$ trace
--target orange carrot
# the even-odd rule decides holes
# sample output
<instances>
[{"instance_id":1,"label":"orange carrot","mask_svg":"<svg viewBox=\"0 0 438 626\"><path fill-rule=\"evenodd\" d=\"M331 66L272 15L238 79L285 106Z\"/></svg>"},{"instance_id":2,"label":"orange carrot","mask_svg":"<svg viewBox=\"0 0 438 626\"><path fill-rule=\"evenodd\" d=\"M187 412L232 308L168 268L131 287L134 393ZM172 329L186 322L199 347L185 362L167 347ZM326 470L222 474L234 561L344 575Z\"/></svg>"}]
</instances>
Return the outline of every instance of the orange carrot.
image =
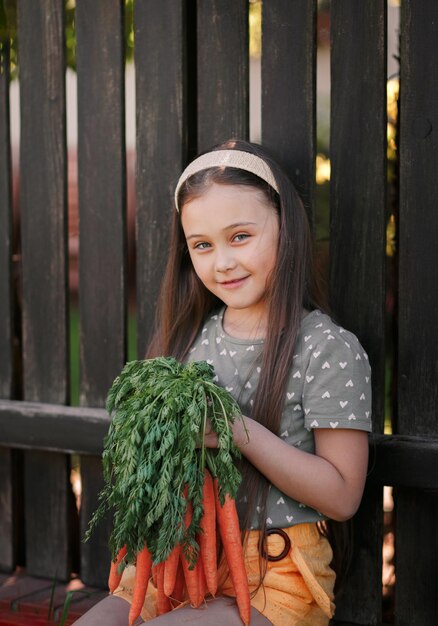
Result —
<instances>
[{"instance_id":1,"label":"orange carrot","mask_svg":"<svg viewBox=\"0 0 438 626\"><path fill-rule=\"evenodd\" d=\"M173 593L177 576L178 564L179 566L181 548L178 544L172 551L167 559L164 563L164 592L166 596L170 597Z\"/></svg>"},{"instance_id":2,"label":"orange carrot","mask_svg":"<svg viewBox=\"0 0 438 626\"><path fill-rule=\"evenodd\" d=\"M171 600L173 601L173 606L175 607L184 600L184 589L185 583L184 574L181 561L180 559L178 566L175 584Z\"/></svg>"},{"instance_id":3,"label":"orange carrot","mask_svg":"<svg viewBox=\"0 0 438 626\"><path fill-rule=\"evenodd\" d=\"M163 562L158 564L157 569L157 614L160 615L164 614L168 612L172 609L169 598L166 595L164 589L165 563Z\"/></svg>"},{"instance_id":4,"label":"orange carrot","mask_svg":"<svg viewBox=\"0 0 438 626\"><path fill-rule=\"evenodd\" d=\"M126 555L127 551L127 547L123 546L119 551L116 557L116 559L111 562L110 571L108 581L108 585L110 593L113 593L118 586L119 586L123 571L119 574L118 568L121 562Z\"/></svg>"},{"instance_id":5,"label":"orange carrot","mask_svg":"<svg viewBox=\"0 0 438 626\"><path fill-rule=\"evenodd\" d=\"M152 581L155 587L158 587L158 580L157 576L158 570L158 565L153 565L151 571L151 575Z\"/></svg>"},{"instance_id":6,"label":"orange carrot","mask_svg":"<svg viewBox=\"0 0 438 626\"><path fill-rule=\"evenodd\" d=\"M198 563L196 568L198 572L198 580L199 596L202 602L206 594L207 588L203 562L201 558L199 558Z\"/></svg>"},{"instance_id":7,"label":"orange carrot","mask_svg":"<svg viewBox=\"0 0 438 626\"><path fill-rule=\"evenodd\" d=\"M198 557L198 561L193 569L189 569L189 564L183 551L181 549L180 559L182 564L185 582L190 602L192 606L197 607L201 604L203 597L200 597L198 566L200 560ZM184 521L186 528L190 526L192 518L192 503L188 501L188 506L185 514Z\"/></svg>"},{"instance_id":8,"label":"orange carrot","mask_svg":"<svg viewBox=\"0 0 438 626\"><path fill-rule=\"evenodd\" d=\"M218 493L218 483L216 478L214 484L218 525L221 538L231 577L236 595L236 600L241 618L245 626L249 626L251 609L250 600L250 595L241 539L239 523L235 502L228 494L225 497L224 506L221 506Z\"/></svg>"},{"instance_id":9,"label":"orange carrot","mask_svg":"<svg viewBox=\"0 0 438 626\"><path fill-rule=\"evenodd\" d=\"M203 504L204 512L200 524L202 531L199 535L200 552L202 559L207 588L212 597L216 594L218 582L217 567L216 527L216 510L213 480L209 470L205 469L203 492Z\"/></svg>"},{"instance_id":10,"label":"orange carrot","mask_svg":"<svg viewBox=\"0 0 438 626\"><path fill-rule=\"evenodd\" d=\"M204 598L200 585L200 577L199 570L202 565L202 561L199 557L194 569L189 569L189 564L183 552L181 552L181 561L183 569L185 582L189 599L192 606L196 608L201 604Z\"/></svg>"},{"instance_id":11,"label":"orange carrot","mask_svg":"<svg viewBox=\"0 0 438 626\"><path fill-rule=\"evenodd\" d=\"M150 575L151 574L152 558L146 544L143 549L137 555L136 570L135 577L133 598L129 614L129 626L132 626L135 620L137 619L141 612L146 594Z\"/></svg>"}]
</instances>

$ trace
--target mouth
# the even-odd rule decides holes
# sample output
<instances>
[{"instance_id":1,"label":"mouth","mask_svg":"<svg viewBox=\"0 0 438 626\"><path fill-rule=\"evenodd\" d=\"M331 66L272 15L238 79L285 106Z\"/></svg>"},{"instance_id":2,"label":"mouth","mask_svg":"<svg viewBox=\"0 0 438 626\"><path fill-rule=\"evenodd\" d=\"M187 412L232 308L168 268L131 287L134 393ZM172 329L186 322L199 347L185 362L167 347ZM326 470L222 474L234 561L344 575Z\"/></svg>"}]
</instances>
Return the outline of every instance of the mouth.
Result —
<instances>
[{"instance_id":1,"label":"mouth","mask_svg":"<svg viewBox=\"0 0 438 626\"><path fill-rule=\"evenodd\" d=\"M244 282L249 276L245 276L245 277L235 279L227 281L224 281L219 283L221 287L229 289L236 288L242 285Z\"/></svg>"}]
</instances>

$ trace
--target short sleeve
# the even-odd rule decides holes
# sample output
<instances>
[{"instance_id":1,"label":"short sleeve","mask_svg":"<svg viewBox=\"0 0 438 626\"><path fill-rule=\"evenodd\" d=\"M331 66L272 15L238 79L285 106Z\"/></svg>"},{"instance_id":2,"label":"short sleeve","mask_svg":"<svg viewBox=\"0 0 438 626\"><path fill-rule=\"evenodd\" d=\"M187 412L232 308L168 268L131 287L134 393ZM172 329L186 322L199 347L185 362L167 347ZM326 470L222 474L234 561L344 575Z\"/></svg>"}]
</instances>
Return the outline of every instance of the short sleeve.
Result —
<instances>
[{"instance_id":1,"label":"short sleeve","mask_svg":"<svg viewBox=\"0 0 438 626\"><path fill-rule=\"evenodd\" d=\"M304 380L303 393L303 408L306 428L310 430L316 428L348 428L372 432L371 413L371 370L367 354L354 334L334 324L324 329L317 341L313 344Z\"/></svg>"}]
</instances>

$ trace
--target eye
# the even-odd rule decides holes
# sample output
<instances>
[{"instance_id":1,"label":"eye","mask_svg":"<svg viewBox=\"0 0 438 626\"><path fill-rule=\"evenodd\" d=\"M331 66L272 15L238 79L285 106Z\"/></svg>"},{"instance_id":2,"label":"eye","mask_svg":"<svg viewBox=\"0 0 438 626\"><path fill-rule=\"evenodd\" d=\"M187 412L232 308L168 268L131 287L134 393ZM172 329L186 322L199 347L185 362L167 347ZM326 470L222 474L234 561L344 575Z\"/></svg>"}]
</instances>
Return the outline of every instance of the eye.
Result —
<instances>
[{"instance_id":1,"label":"eye","mask_svg":"<svg viewBox=\"0 0 438 626\"><path fill-rule=\"evenodd\" d=\"M250 235L246 233L238 233L233 237L233 241L241 242L248 238L249 238Z\"/></svg>"},{"instance_id":2,"label":"eye","mask_svg":"<svg viewBox=\"0 0 438 626\"><path fill-rule=\"evenodd\" d=\"M210 244L206 242L198 242L194 246L193 245L194 249L203 250L208 249L206 248L210 247Z\"/></svg>"}]
</instances>

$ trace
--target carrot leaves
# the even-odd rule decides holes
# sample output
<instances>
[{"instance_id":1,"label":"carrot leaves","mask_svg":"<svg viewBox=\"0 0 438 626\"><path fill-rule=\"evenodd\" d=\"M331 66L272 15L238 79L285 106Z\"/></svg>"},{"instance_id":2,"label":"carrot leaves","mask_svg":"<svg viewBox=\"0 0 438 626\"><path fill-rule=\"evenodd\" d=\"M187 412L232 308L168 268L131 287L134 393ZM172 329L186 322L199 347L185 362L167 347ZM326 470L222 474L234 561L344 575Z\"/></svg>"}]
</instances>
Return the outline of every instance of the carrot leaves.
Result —
<instances>
[{"instance_id":1,"label":"carrot leaves","mask_svg":"<svg viewBox=\"0 0 438 626\"><path fill-rule=\"evenodd\" d=\"M233 442L231 424L242 416L239 407L229 392L213 383L214 369L204 361L184 364L171 357L158 357L153 359L129 361L114 381L108 393L106 407L112 418L102 457L105 485L99 496L99 506L90 521L85 540L89 539L95 525L111 510L113 517L113 529L110 539L110 548L114 558L125 545L127 549L126 563L135 562L135 556L146 543L155 563L164 562L175 546L180 543L189 563L194 564L199 552L197 538L203 513L202 497L205 465L209 466L218 481L221 500L227 494L234 499L241 479L240 474L233 461L241 455ZM205 449L202 441L208 419L218 436L218 449ZM186 529L184 519L189 501L193 508L191 524Z\"/></svg>"}]
</instances>

